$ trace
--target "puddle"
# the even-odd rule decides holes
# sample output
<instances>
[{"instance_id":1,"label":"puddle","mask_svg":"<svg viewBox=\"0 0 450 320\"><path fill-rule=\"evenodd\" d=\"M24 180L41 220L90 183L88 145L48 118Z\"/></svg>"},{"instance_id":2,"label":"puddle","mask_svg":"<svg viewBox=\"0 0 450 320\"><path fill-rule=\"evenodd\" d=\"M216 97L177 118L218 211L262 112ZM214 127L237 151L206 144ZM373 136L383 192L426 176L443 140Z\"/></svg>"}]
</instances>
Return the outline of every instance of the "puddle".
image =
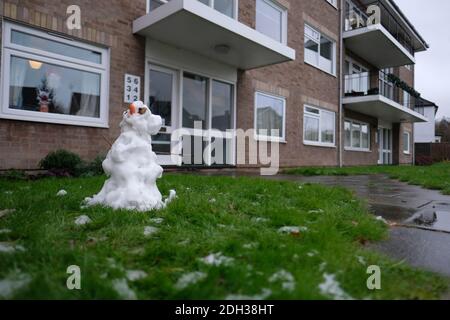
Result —
<instances>
[{"instance_id":1,"label":"puddle","mask_svg":"<svg viewBox=\"0 0 450 320\"><path fill-rule=\"evenodd\" d=\"M446 211L431 211L423 211L419 212L411 218L405 221L406 224L419 227L428 230L446 232L450 233L450 212Z\"/></svg>"},{"instance_id":2,"label":"puddle","mask_svg":"<svg viewBox=\"0 0 450 320\"><path fill-rule=\"evenodd\" d=\"M400 222L404 221L414 215L415 210L410 208L397 206L388 205L380 204L369 204L369 209L374 215L383 217L386 220L393 222Z\"/></svg>"}]
</instances>

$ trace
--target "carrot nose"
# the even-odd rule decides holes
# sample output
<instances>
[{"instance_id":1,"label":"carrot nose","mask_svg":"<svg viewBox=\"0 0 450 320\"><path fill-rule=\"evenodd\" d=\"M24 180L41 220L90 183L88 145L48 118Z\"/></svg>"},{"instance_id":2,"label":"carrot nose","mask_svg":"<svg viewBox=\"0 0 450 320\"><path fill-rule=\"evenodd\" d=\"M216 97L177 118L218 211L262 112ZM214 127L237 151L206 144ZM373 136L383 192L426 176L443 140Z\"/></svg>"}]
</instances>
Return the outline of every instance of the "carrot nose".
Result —
<instances>
[{"instance_id":1,"label":"carrot nose","mask_svg":"<svg viewBox=\"0 0 450 320\"><path fill-rule=\"evenodd\" d=\"M134 104L133 103L129 105L129 111L130 115L132 115L136 113L136 108Z\"/></svg>"}]
</instances>

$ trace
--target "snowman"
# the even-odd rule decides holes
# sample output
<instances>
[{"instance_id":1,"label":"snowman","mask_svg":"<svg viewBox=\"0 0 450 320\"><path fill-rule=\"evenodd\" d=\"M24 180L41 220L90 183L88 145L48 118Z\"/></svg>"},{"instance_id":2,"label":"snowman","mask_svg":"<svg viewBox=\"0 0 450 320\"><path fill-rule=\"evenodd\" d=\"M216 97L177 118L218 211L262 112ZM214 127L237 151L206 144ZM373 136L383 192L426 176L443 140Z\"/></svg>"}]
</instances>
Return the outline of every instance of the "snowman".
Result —
<instances>
[{"instance_id":1,"label":"snowman","mask_svg":"<svg viewBox=\"0 0 450 320\"><path fill-rule=\"evenodd\" d=\"M141 211L146 211L163 208L177 195L173 189L168 197L164 202L155 181L162 176L163 170L157 163L157 155L152 151L151 136L158 133L162 125L162 117L152 114L148 107L139 101L131 104L128 111L124 112L122 122L120 123L121 133L113 145L102 165L108 179L99 193L91 198L85 199L87 205L101 205L115 209L121 209Z\"/></svg>"}]
</instances>

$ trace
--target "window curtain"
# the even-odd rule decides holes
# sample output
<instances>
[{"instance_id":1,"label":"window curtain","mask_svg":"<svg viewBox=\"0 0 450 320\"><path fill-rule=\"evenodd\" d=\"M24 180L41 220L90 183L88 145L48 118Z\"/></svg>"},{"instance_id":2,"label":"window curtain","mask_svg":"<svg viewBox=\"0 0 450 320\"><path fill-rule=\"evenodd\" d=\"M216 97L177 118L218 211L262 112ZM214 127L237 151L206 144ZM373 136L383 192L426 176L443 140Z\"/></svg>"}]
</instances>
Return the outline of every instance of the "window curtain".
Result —
<instances>
[{"instance_id":1,"label":"window curtain","mask_svg":"<svg viewBox=\"0 0 450 320\"><path fill-rule=\"evenodd\" d=\"M21 108L23 105L23 98L22 93L25 86L25 80L27 73L28 67L27 60L19 59L15 57L11 57L11 62L10 85L11 89L10 94L10 106Z\"/></svg>"},{"instance_id":2,"label":"window curtain","mask_svg":"<svg viewBox=\"0 0 450 320\"><path fill-rule=\"evenodd\" d=\"M84 74L83 79L81 87L80 110L75 114L79 116L90 117L98 117L98 104L99 100L98 100L100 88L99 89L100 81L99 76L92 74Z\"/></svg>"}]
</instances>

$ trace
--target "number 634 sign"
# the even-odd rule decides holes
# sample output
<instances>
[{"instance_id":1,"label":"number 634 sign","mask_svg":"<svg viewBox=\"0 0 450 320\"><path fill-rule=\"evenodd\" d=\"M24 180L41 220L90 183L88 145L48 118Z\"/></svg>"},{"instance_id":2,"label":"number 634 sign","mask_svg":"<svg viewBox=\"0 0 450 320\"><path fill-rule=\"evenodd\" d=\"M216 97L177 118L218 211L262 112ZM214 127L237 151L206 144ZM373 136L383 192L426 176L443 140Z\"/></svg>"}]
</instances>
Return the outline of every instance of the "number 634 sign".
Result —
<instances>
[{"instance_id":1,"label":"number 634 sign","mask_svg":"<svg viewBox=\"0 0 450 320\"><path fill-rule=\"evenodd\" d=\"M141 77L128 74L125 74L124 93L124 102L127 103L132 103L140 100L140 78Z\"/></svg>"}]
</instances>

